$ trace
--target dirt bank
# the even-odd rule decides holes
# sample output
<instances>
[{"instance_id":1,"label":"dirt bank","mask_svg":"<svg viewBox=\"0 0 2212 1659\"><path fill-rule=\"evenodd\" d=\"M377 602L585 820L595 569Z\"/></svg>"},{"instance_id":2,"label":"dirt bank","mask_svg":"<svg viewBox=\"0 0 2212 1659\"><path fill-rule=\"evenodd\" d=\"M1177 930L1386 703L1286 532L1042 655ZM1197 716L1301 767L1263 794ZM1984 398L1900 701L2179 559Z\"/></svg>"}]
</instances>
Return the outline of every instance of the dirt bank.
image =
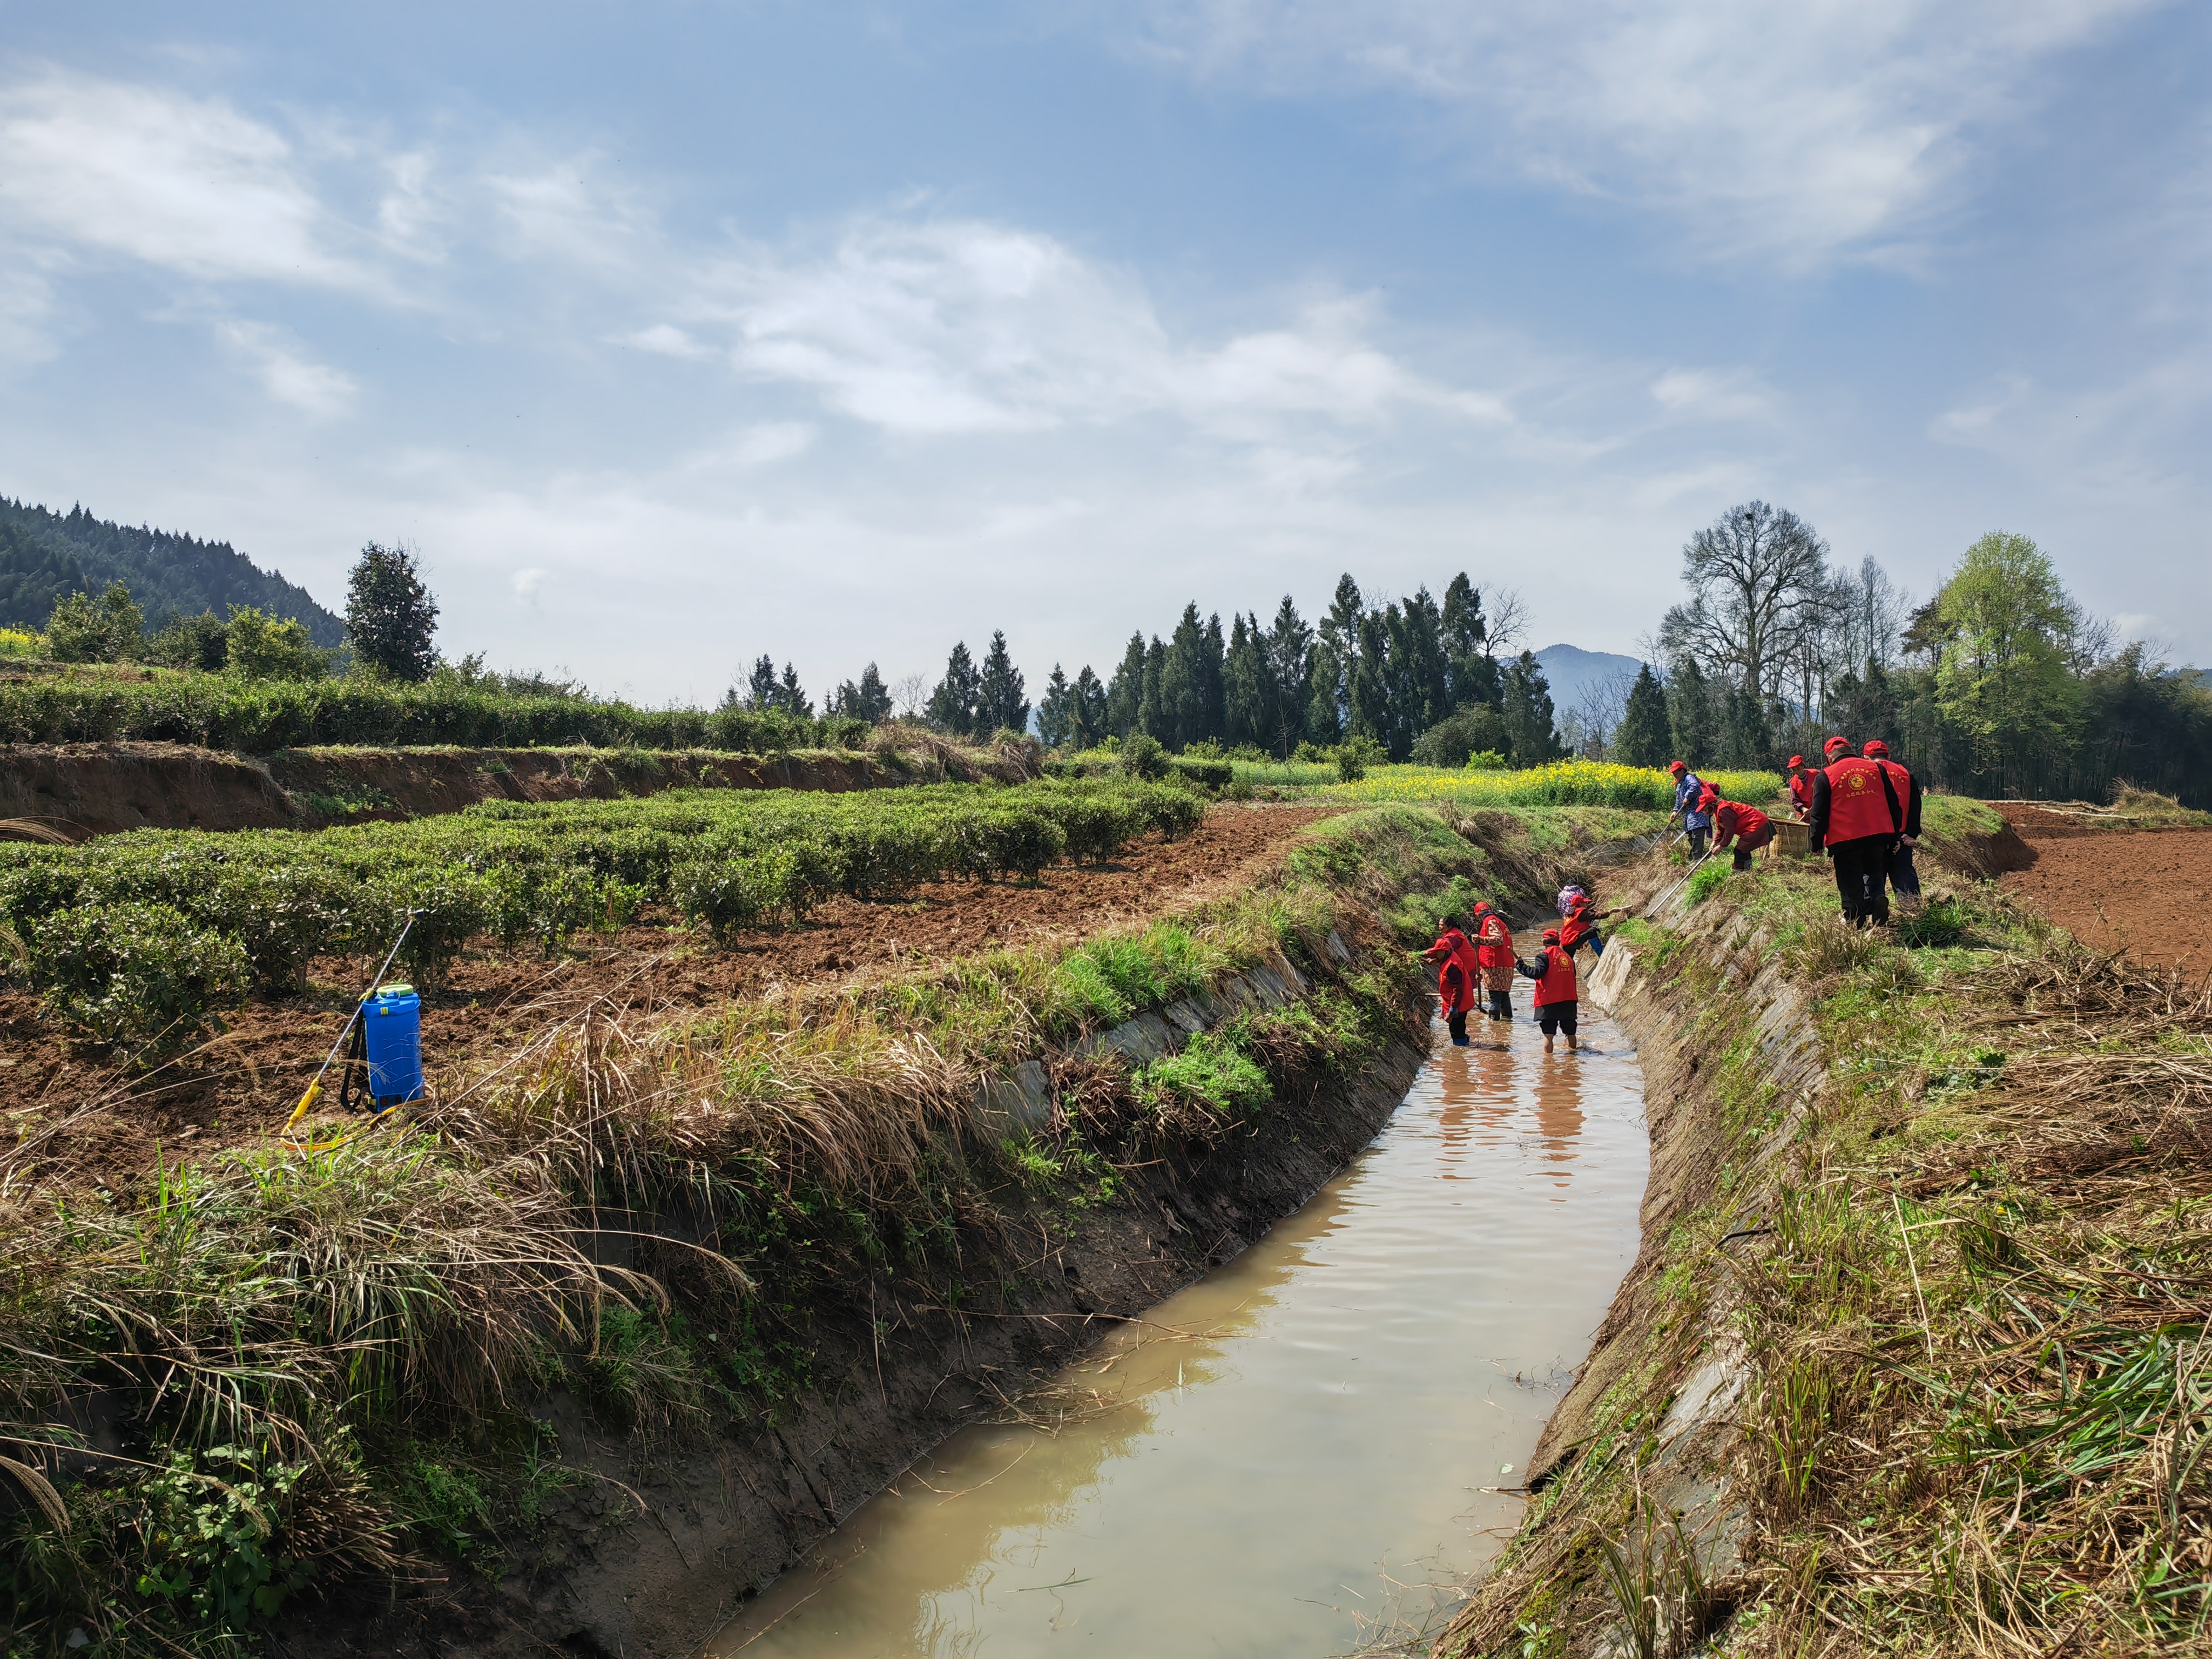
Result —
<instances>
[{"instance_id":1,"label":"dirt bank","mask_svg":"<svg viewBox=\"0 0 2212 1659\"><path fill-rule=\"evenodd\" d=\"M806 751L767 757L705 751L422 749L403 750L325 749L286 750L264 757L244 757L165 743L131 742L100 744L0 746L0 817L37 819L76 839L143 828L219 830L275 828L309 829L374 819L399 819L453 811L483 800L545 801L639 796L679 787L842 791L912 781L919 774L868 755Z\"/></svg>"},{"instance_id":2,"label":"dirt bank","mask_svg":"<svg viewBox=\"0 0 2212 1659\"><path fill-rule=\"evenodd\" d=\"M2124 830L2091 827L2057 813L2021 803L1995 803L2030 853L2026 866L2004 875L2002 886L2031 902L2095 950L2127 951L2144 962L2162 965L2177 963L2197 975L2212 972L2212 941L2203 920L2212 912L2212 832L2200 829Z\"/></svg>"}]
</instances>

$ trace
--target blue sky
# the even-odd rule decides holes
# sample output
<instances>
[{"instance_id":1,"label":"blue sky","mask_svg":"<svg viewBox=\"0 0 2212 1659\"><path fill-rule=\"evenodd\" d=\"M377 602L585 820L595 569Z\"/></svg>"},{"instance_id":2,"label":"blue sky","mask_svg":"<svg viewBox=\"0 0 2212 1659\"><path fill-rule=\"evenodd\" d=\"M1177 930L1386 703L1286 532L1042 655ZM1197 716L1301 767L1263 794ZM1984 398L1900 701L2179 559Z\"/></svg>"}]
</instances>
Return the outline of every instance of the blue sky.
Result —
<instances>
[{"instance_id":1,"label":"blue sky","mask_svg":"<svg viewBox=\"0 0 2212 1659\"><path fill-rule=\"evenodd\" d=\"M653 700L714 696L755 653L793 659L817 693L872 659L896 681L1003 627L1035 685L1054 662L1110 668L1131 629L1165 629L1186 599L1209 611L1321 605L1340 570L1386 595L1469 573L1525 597L1531 640L1631 652L1676 594L1680 544L1732 501L1762 495L1812 519L1845 562L1871 553L1919 594L1985 529L2035 535L2086 603L2184 659L2211 660L2212 9L2125 0L1596 4L1409 0L1030 5L29 6L0 0L0 492L227 539L335 604L361 542L404 537L422 551L447 610L441 645Z\"/></svg>"}]
</instances>

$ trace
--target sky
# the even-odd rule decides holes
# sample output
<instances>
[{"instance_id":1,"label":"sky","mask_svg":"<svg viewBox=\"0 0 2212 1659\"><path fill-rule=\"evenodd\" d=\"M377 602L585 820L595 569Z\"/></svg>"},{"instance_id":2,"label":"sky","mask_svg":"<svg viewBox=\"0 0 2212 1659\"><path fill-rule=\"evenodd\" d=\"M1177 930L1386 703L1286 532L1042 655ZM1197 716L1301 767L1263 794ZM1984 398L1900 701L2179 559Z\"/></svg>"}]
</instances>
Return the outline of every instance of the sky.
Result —
<instances>
[{"instance_id":1,"label":"sky","mask_svg":"<svg viewBox=\"0 0 2212 1659\"><path fill-rule=\"evenodd\" d=\"M1167 632L1182 608L1269 613L1286 592L1311 616L1347 570L1374 599L1470 577L1524 599L1528 640L1633 653L1679 593L1682 544L1733 503L1760 497L1807 517L1848 566L1870 555L1920 597L1982 532L2034 536L2083 603L2178 661L2212 662L2212 7L2142 0L1215 0L1211 3L576 3L316 6L0 3L0 494L226 541L342 609L346 569L367 539L415 547L443 607L441 648L652 702L712 700L763 652L820 695L873 659L893 683L1003 629L1035 691L1054 663L1109 672L1133 629Z\"/></svg>"}]
</instances>

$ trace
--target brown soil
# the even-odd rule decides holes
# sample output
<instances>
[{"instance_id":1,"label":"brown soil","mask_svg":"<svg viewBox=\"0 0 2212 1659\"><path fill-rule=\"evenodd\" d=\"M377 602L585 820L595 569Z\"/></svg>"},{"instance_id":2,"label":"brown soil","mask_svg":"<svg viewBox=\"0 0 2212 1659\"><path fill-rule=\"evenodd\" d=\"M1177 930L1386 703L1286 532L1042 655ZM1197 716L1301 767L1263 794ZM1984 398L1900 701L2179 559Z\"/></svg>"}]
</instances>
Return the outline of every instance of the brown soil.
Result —
<instances>
[{"instance_id":1,"label":"brown soil","mask_svg":"<svg viewBox=\"0 0 2212 1659\"><path fill-rule=\"evenodd\" d=\"M1095 935L1225 893L1282 856L1291 833L1338 808L1218 807L1182 841L1139 842L1111 864L1051 868L1035 884L950 883L927 885L900 902L833 901L796 930L744 935L726 950L670 926L638 925L552 961L474 949L455 965L448 985L424 999L423 1048L434 1085L448 1091L495 1066L532 1036L601 1000L626 1010L625 1022L676 1019L782 987L854 985L994 949ZM228 1034L192 1057L146 1078L126 1079L108 1059L69 1049L33 994L0 994L0 1114L19 1132L27 1113L46 1120L112 1094L114 1104L77 1122L47 1174L114 1185L153 1167L157 1152L197 1158L223 1146L263 1141L280 1128L320 1063L373 961L330 957L314 963L307 996L252 1005L229 1018Z\"/></svg>"},{"instance_id":2,"label":"brown soil","mask_svg":"<svg viewBox=\"0 0 2212 1659\"><path fill-rule=\"evenodd\" d=\"M2107 830L2086 826L2059 814L2021 803L1993 803L2030 850L2027 866L2003 876L2002 885L2029 901L2094 949L2126 949L2143 962L2161 966L2178 962L2197 974L2212 973L2212 939L2203 920L2212 913L2212 834L2201 830Z\"/></svg>"}]
</instances>

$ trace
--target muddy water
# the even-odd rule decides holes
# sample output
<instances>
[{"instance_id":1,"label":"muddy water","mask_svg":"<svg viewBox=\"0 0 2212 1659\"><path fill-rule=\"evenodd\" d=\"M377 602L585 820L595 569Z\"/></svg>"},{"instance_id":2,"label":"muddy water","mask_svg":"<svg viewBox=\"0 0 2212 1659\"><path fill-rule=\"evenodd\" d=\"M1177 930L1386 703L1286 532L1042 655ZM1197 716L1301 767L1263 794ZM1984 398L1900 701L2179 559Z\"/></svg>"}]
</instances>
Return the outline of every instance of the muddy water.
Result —
<instances>
[{"instance_id":1,"label":"muddy water","mask_svg":"<svg viewBox=\"0 0 2212 1659\"><path fill-rule=\"evenodd\" d=\"M1397 1114L1359 1159L1259 1244L1108 1341L1028 1409L1056 1420L1051 1432L1019 1422L963 1430L852 1517L805 1565L781 1577L709 1646L714 1659L951 1659L955 1656L1325 1656L1422 1627L1448 1605L1446 1586L1492 1558L1521 1516L1516 1486L1538 1434L1634 1253L1648 1152L1636 1058L1617 1028L1593 1018L1580 1056L1546 1055L1523 1005L1510 1031L1474 1022L1489 1043L1462 1050L1438 1042Z\"/></svg>"}]
</instances>

